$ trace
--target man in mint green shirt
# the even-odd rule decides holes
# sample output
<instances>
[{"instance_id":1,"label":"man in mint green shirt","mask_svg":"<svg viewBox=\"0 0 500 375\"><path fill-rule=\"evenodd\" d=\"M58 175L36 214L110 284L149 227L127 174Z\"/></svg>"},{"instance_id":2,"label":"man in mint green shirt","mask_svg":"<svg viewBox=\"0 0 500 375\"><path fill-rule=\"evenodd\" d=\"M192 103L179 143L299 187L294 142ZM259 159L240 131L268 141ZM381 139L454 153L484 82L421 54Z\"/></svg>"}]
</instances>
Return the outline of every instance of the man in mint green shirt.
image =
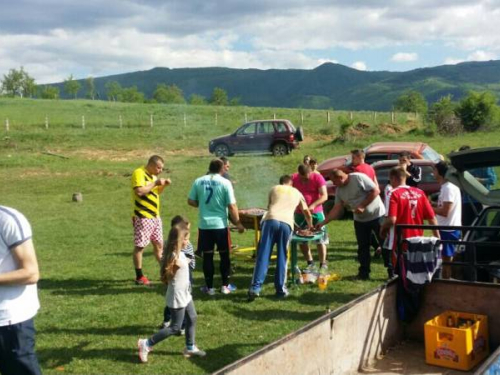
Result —
<instances>
[{"instance_id":1,"label":"man in mint green shirt","mask_svg":"<svg viewBox=\"0 0 500 375\"><path fill-rule=\"evenodd\" d=\"M234 286L229 284L230 266L230 252L231 242L228 224L229 218L237 227L240 234L245 230L240 221L233 189L231 182L223 177L223 160L215 159L210 162L209 173L195 180L188 196L188 205L199 208L199 218L198 222L199 232L197 254L203 254L203 270L206 284L201 290L210 295L215 295L215 290L213 286L214 268L214 252L216 244L221 263L220 267L222 282L221 293L228 294L235 290Z\"/></svg>"}]
</instances>

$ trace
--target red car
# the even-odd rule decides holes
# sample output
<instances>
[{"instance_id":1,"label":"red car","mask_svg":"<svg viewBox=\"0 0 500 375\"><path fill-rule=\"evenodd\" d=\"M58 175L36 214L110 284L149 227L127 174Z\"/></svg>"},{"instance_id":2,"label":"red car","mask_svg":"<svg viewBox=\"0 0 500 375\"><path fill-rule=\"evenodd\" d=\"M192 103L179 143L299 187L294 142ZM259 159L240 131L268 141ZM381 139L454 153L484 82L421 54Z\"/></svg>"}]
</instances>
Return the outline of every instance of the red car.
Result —
<instances>
[{"instance_id":1,"label":"red car","mask_svg":"<svg viewBox=\"0 0 500 375\"><path fill-rule=\"evenodd\" d=\"M397 160L401 151L408 151L411 153L412 159L426 159L436 162L442 159L441 155L425 143L419 142L378 142L370 145L364 149L365 153L365 162L369 164L383 160ZM350 164L351 160L351 155L343 155L323 161L318 167L318 171L327 179L329 178L329 174L332 170L342 168Z\"/></svg>"}]
</instances>

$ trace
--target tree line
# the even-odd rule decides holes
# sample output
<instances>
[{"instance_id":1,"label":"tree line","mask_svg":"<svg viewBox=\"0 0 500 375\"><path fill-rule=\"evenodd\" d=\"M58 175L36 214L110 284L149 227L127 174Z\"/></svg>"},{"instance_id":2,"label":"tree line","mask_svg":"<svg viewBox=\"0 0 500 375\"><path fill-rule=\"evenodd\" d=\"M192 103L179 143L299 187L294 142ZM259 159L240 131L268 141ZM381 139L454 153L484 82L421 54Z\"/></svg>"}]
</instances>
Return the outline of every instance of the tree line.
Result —
<instances>
[{"instance_id":1,"label":"tree line","mask_svg":"<svg viewBox=\"0 0 500 375\"><path fill-rule=\"evenodd\" d=\"M437 132L441 134L457 134L464 131L473 132L481 128L495 127L500 125L500 109L497 103L497 98L492 92L486 91L481 92L471 91L459 101L453 101L452 95L445 95L429 106L423 95L419 91L410 90L398 97L394 103L394 109L398 111L419 113L423 115L427 123L427 132L432 133Z\"/></svg>"},{"instance_id":2,"label":"tree line","mask_svg":"<svg viewBox=\"0 0 500 375\"><path fill-rule=\"evenodd\" d=\"M223 89L218 87L214 88L210 97L206 98L200 95L193 94L186 100L183 90L174 84L170 85L163 83L158 84L151 98L146 98L146 95L138 90L137 86L126 87L122 87L118 81L108 81L105 85L105 94L107 99L111 101L133 103L155 103L204 105L235 106L240 105L240 99L236 97L230 99L227 92ZM1 86L1 93L7 96L14 97L36 97L44 99L59 99L60 95L60 91L59 87L50 85L37 85L34 78L32 77L22 67L18 70L12 69L6 74L4 74ZM92 99L102 99L96 89L93 77L88 77L84 82L84 86L71 75L63 82L63 91L69 96L77 99L80 92L84 89L85 93L85 98Z\"/></svg>"}]
</instances>

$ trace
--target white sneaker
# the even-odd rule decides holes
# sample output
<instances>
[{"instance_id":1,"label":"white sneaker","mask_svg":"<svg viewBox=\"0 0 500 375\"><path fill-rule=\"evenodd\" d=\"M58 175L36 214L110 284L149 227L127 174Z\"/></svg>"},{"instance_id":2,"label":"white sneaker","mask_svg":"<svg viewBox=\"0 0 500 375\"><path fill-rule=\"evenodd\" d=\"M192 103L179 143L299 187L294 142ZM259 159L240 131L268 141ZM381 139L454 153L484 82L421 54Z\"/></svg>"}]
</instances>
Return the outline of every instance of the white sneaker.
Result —
<instances>
[{"instance_id":1,"label":"white sneaker","mask_svg":"<svg viewBox=\"0 0 500 375\"><path fill-rule=\"evenodd\" d=\"M213 288L209 288L206 286L204 286L200 288L200 291L211 296L215 295L215 289Z\"/></svg>"},{"instance_id":2,"label":"white sneaker","mask_svg":"<svg viewBox=\"0 0 500 375\"><path fill-rule=\"evenodd\" d=\"M138 348L138 352L140 361L143 363L147 363L148 358L148 354L152 349L147 344L147 339L139 339L137 344Z\"/></svg>"},{"instance_id":3,"label":"white sneaker","mask_svg":"<svg viewBox=\"0 0 500 375\"><path fill-rule=\"evenodd\" d=\"M193 349L189 350L186 347L183 352L183 353L186 358L188 358L193 356L204 357L206 354L206 352L202 350L200 350L197 346L193 346Z\"/></svg>"},{"instance_id":4,"label":"white sneaker","mask_svg":"<svg viewBox=\"0 0 500 375\"><path fill-rule=\"evenodd\" d=\"M223 286L225 285L221 286L221 293L227 295L233 292L234 289L233 289L228 286Z\"/></svg>"}]
</instances>

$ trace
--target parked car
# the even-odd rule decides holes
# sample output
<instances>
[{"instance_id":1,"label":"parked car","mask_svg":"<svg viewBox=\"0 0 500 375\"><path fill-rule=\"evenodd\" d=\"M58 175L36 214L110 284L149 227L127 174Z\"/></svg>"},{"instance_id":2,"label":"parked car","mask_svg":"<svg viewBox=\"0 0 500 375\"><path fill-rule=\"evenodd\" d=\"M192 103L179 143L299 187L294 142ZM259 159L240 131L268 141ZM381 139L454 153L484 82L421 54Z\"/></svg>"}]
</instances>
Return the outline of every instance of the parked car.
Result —
<instances>
[{"instance_id":1,"label":"parked car","mask_svg":"<svg viewBox=\"0 0 500 375\"><path fill-rule=\"evenodd\" d=\"M422 169L422 179L418 186L421 189L429 196L439 192L440 187L435 178L433 172L434 161L422 159L414 159L410 161ZM386 186L389 182L389 173L392 168L398 165L398 160L382 160L371 164L375 171L381 192L382 195ZM336 188L331 181L327 181L327 189L329 200L334 200Z\"/></svg>"},{"instance_id":2,"label":"parked car","mask_svg":"<svg viewBox=\"0 0 500 375\"><path fill-rule=\"evenodd\" d=\"M442 159L441 155L425 143L419 142L380 142L369 145L364 149L365 155L365 162L369 164L383 160L397 160L401 151L410 151L412 159L424 159L436 162ZM337 169L347 168L351 162L351 155L343 155L323 161L318 167L318 171L327 179L329 179L329 174L332 170Z\"/></svg>"},{"instance_id":3,"label":"parked car","mask_svg":"<svg viewBox=\"0 0 500 375\"><path fill-rule=\"evenodd\" d=\"M449 156L452 166L446 175L447 179L461 188L462 193L466 193L483 205L483 209L471 224L475 227L488 227L488 229L468 230L463 237L464 241L471 241L475 245L463 245L458 248L459 253L454 259L469 262L475 257L477 262L480 266L475 274L470 267L464 267L462 276L465 280L476 281L490 281L494 279L500 281L500 270L483 267L490 265L500 265L500 183L498 179L495 185L488 191L472 174L479 169L492 168L494 174L500 177L500 147L473 149L451 153Z\"/></svg>"},{"instance_id":4,"label":"parked car","mask_svg":"<svg viewBox=\"0 0 500 375\"><path fill-rule=\"evenodd\" d=\"M282 119L277 119L275 120L258 120L246 123L237 129L234 133L213 139L209 143L209 152L219 156L230 156L236 153L259 152L270 152L275 156L282 156L288 154L294 149L299 147L299 143L304 139L303 129L300 126L297 130L290 120Z\"/></svg>"}]
</instances>

